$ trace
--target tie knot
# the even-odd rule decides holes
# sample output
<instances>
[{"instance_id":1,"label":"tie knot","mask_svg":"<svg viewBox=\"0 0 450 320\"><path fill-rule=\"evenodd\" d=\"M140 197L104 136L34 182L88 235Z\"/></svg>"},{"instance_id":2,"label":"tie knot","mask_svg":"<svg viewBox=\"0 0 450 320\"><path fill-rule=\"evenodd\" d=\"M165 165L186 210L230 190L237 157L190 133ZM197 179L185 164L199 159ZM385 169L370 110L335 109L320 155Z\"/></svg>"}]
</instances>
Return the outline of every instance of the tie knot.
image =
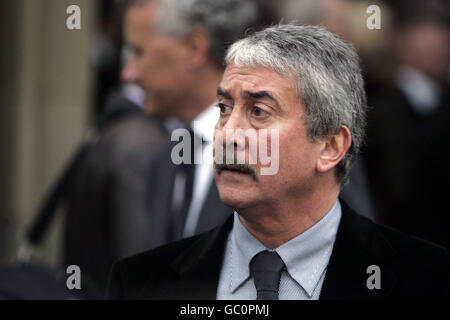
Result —
<instances>
[{"instance_id":1,"label":"tie knot","mask_svg":"<svg viewBox=\"0 0 450 320\"><path fill-rule=\"evenodd\" d=\"M285 265L278 253L265 250L255 255L250 262L250 273L253 278L257 292L257 300L277 300L280 280L282 271L284 269Z\"/></svg>"}]
</instances>

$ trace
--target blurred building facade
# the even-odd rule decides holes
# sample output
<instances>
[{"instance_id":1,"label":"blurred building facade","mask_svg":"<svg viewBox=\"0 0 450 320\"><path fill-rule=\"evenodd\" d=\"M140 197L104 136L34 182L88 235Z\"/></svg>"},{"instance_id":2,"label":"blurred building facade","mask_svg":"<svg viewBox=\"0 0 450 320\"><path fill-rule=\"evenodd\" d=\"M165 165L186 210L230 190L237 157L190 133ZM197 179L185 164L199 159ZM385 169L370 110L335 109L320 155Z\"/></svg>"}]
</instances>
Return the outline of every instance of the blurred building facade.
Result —
<instances>
[{"instance_id":1,"label":"blurred building facade","mask_svg":"<svg viewBox=\"0 0 450 320\"><path fill-rule=\"evenodd\" d=\"M0 32L2 40L0 78L1 88L0 129L0 266L5 265L14 259L16 251L44 196L60 172L81 139L89 118L92 89L92 71L90 67L90 50L93 37L97 6L94 0L50 0L40 1L19 0L15 1L0 1ZM59 258L58 221L54 221L54 225L44 248L41 252L41 259L52 264L57 264ZM67 30L66 21L69 16L65 10L71 5L78 5L81 9L81 30Z\"/></svg>"}]
</instances>

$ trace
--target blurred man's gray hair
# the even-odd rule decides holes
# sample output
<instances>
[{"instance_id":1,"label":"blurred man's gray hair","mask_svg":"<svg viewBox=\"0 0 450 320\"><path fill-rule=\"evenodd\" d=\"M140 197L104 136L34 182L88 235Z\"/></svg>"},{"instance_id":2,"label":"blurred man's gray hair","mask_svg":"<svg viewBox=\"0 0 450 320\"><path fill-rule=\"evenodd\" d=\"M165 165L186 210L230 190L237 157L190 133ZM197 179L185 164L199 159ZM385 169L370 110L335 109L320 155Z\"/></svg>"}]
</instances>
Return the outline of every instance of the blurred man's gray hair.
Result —
<instances>
[{"instance_id":1,"label":"blurred man's gray hair","mask_svg":"<svg viewBox=\"0 0 450 320\"><path fill-rule=\"evenodd\" d=\"M233 44L229 49L225 58L227 66L234 63L239 67L249 67L262 66L272 69L281 75L292 78L295 82L299 99L306 109L305 123L308 136L314 141L339 132L342 125L347 126L351 132L352 142L350 149L338 165L336 169L336 179L343 185L347 182L351 167L364 140L367 104L365 91L357 54L352 46L321 27L315 26L298 26L287 24L271 27L251 35Z\"/></svg>"},{"instance_id":2,"label":"blurred man's gray hair","mask_svg":"<svg viewBox=\"0 0 450 320\"><path fill-rule=\"evenodd\" d=\"M245 36L246 32L252 30L258 22L258 9L257 0L160 0L160 6L156 21L159 30L169 35L183 35L198 27L206 31L210 37L211 44L210 51L210 56L217 65L223 66L223 62L226 50L232 43Z\"/></svg>"}]
</instances>

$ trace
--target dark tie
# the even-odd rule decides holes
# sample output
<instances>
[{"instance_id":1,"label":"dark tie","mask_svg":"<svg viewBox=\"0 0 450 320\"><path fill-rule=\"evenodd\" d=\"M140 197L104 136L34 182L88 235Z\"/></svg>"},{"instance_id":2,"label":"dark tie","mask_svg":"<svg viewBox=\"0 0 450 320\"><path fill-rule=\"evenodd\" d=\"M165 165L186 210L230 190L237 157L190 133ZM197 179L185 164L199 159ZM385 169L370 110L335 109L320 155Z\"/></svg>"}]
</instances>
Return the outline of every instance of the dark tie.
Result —
<instances>
[{"instance_id":1,"label":"dark tie","mask_svg":"<svg viewBox=\"0 0 450 320\"><path fill-rule=\"evenodd\" d=\"M257 292L257 300L278 300L279 287L282 270L284 269L285 265L278 253L265 250L255 255L250 262L250 273L253 278Z\"/></svg>"}]
</instances>

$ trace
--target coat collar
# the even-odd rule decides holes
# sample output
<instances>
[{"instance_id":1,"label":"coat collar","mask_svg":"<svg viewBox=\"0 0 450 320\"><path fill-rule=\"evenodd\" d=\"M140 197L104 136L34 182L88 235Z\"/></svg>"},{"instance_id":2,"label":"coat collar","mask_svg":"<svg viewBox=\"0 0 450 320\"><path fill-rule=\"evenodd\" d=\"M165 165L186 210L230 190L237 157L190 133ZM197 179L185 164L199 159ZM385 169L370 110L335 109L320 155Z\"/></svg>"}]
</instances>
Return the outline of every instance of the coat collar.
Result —
<instances>
[{"instance_id":1,"label":"coat collar","mask_svg":"<svg viewBox=\"0 0 450 320\"><path fill-rule=\"evenodd\" d=\"M231 215L221 227L218 227L206 233L202 236L183 252L176 257L171 264L171 268L178 275L178 281L168 288L166 292L170 295L171 299L197 299L212 300L216 299L217 288L226 244L226 240L233 224L233 216Z\"/></svg>"},{"instance_id":2,"label":"coat collar","mask_svg":"<svg viewBox=\"0 0 450 320\"><path fill-rule=\"evenodd\" d=\"M369 220L356 214L341 198L342 210L342 216L336 239L330 259L320 297L321 300L334 299L379 299L386 298L392 294L397 284L396 276L389 270L389 261L396 255L395 251L387 240L380 232L376 232L376 225ZM178 280L167 287L166 291L161 295L174 299L215 299L225 248L227 237L233 225L232 215L222 226L202 235L174 259L171 265L172 270L177 274ZM381 270L381 289L368 290L366 283L369 276L366 269L371 265L378 265Z\"/></svg>"},{"instance_id":3,"label":"coat collar","mask_svg":"<svg viewBox=\"0 0 450 320\"><path fill-rule=\"evenodd\" d=\"M389 262L395 256L396 252L381 232L377 232L377 226L368 219L356 214L345 202L341 200L343 213L333 250L328 266L320 297L319 300L338 299L384 299L392 294L397 284L397 279L393 272L389 269ZM367 286L367 280L372 273L367 273L367 268L372 265L379 266L381 273L381 289L375 289L369 290Z\"/></svg>"}]
</instances>

